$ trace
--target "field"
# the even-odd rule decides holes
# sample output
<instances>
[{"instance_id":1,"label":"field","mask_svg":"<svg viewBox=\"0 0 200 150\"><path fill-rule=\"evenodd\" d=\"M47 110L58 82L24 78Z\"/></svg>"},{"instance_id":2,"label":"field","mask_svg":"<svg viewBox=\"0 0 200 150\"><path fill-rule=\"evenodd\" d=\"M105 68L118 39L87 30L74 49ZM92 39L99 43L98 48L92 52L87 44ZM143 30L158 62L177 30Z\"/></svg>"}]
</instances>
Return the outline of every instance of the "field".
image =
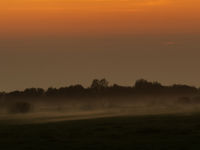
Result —
<instances>
[{"instance_id":1,"label":"field","mask_svg":"<svg viewBox=\"0 0 200 150\"><path fill-rule=\"evenodd\" d=\"M55 149L62 150L125 150L129 150L133 149L138 150L193 150L200 149L200 113L193 113L187 114L165 115L127 116L113 117L108 117L92 119L88 119L41 123L30 123L22 124L7 120L0 120L0 149L5 150L55 150Z\"/></svg>"}]
</instances>

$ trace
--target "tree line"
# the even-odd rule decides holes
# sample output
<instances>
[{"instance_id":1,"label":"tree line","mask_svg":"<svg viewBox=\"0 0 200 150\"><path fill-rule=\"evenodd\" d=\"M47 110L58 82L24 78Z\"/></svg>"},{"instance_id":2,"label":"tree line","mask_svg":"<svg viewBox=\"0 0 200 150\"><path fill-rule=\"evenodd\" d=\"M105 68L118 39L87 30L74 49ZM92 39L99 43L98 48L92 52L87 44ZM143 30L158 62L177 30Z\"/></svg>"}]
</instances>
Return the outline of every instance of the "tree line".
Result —
<instances>
[{"instance_id":1,"label":"tree line","mask_svg":"<svg viewBox=\"0 0 200 150\"><path fill-rule=\"evenodd\" d=\"M169 86L164 86L158 82L151 82L144 79L137 80L133 86L122 86L117 84L109 85L109 82L105 79L94 79L92 82L91 86L86 88L79 84L58 88L53 88L51 87L46 90L45 90L41 88L28 88L23 91L19 91L5 92L1 92L0 95L0 99L5 99L26 98L79 98L89 98L110 97L117 97L124 96L128 97L142 95L167 95L184 94L188 95L193 94L198 94L200 93L200 89L197 88L192 86L176 84Z\"/></svg>"}]
</instances>

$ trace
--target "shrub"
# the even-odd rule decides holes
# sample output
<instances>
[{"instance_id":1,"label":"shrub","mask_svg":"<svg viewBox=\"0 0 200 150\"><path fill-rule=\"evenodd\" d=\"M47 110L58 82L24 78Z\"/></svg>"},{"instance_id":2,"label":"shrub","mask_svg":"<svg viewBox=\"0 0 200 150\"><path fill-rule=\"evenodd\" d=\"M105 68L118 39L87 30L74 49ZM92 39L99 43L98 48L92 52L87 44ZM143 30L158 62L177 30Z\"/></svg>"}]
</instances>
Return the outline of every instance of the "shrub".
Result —
<instances>
[{"instance_id":1,"label":"shrub","mask_svg":"<svg viewBox=\"0 0 200 150\"><path fill-rule=\"evenodd\" d=\"M8 109L10 110L7 110L11 113L29 113L32 109L32 107L30 103L24 102L17 102L15 103L10 105Z\"/></svg>"},{"instance_id":2,"label":"shrub","mask_svg":"<svg viewBox=\"0 0 200 150\"><path fill-rule=\"evenodd\" d=\"M191 103L191 99L188 97L182 97L178 99L178 103L183 104L190 104Z\"/></svg>"},{"instance_id":3,"label":"shrub","mask_svg":"<svg viewBox=\"0 0 200 150\"><path fill-rule=\"evenodd\" d=\"M200 104L200 96L197 96L192 99L194 103Z\"/></svg>"}]
</instances>

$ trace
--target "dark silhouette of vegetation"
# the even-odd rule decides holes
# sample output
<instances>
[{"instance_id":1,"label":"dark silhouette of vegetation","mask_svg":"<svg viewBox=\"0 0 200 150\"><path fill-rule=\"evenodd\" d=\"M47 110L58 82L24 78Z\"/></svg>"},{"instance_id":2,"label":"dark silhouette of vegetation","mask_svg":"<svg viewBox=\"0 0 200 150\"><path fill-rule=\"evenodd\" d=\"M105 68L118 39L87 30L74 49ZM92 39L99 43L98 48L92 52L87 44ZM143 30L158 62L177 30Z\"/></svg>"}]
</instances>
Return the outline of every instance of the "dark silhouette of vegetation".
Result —
<instances>
[{"instance_id":1,"label":"dark silhouette of vegetation","mask_svg":"<svg viewBox=\"0 0 200 150\"><path fill-rule=\"evenodd\" d=\"M106 79L98 80L99 79L94 79L92 83L91 88L94 89L99 90L107 88L109 83L108 82Z\"/></svg>"},{"instance_id":2,"label":"dark silhouette of vegetation","mask_svg":"<svg viewBox=\"0 0 200 150\"><path fill-rule=\"evenodd\" d=\"M184 104L190 104L191 103L191 99L188 97L180 97L178 100L179 103Z\"/></svg>"},{"instance_id":3,"label":"dark silhouette of vegetation","mask_svg":"<svg viewBox=\"0 0 200 150\"><path fill-rule=\"evenodd\" d=\"M10 107L8 109L9 113L15 113L13 114L20 113L29 113L31 111L32 107L32 105L30 103L26 102L17 102L13 104L9 104L11 105L7 107Z\"/></svg>"},{"instance_id":4,"label":"dark silhouette of vegetation","mask_svg":"<svg viewBox=\"0 0 200 150\"><path fill-rule=\"evenodd\" d=\"M26 89L23 91L15 91L7 93L3 92L0 92L0 102L8 100L18 99L19 100L26 99L24 100L31 99L37 99L44 98L42 99L59 98L82 98L115 97L127 97L151 95L180 95L180 97L186 97L192 95L196 96L195 101L199 100L200 101L199 97L200 89L191 86L185 85L181 85L175 84L171 86L164 86L158 82L150 82L146 80L143 79L137 80L133 86L122 86L115 84L109 86L109 82L105 79L94 79L90 87L86 88L81 85L72 85L67 87L55 88L51 87L46 90L39 88L30 88ZM184 101L183 99L179 101Z\"/></svg>"}]
</instances>

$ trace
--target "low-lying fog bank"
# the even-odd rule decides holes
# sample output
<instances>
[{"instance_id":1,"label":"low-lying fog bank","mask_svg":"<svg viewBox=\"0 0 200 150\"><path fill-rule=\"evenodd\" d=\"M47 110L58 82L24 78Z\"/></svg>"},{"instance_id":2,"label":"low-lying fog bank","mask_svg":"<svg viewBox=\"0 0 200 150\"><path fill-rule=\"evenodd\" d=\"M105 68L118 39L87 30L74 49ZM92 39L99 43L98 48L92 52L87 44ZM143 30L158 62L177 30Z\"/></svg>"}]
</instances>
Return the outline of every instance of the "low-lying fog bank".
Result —
<instances>
[{"instance_id":1,"label":"low-lying fog bank","mask_svg":"<svg viewBox=\"0 0 200 150\"><path fill-rule=\"evenodd\" d=\"M107 117L127 115L141 115L164 114L189 113L200 112L200 105L199 101L193 98L187 97L139 97L134 99L130 98L117 98L113 99L109 98L109 99L104 98L100 99L76 99L68 100L60 99L48 101L44 100L14 100L10 102L1 102L0 111L0 120L9 120L17 123L34 122L40 122L59 121L66 120L83 119L92 118Z\"/></svg>"}]
</instances>

